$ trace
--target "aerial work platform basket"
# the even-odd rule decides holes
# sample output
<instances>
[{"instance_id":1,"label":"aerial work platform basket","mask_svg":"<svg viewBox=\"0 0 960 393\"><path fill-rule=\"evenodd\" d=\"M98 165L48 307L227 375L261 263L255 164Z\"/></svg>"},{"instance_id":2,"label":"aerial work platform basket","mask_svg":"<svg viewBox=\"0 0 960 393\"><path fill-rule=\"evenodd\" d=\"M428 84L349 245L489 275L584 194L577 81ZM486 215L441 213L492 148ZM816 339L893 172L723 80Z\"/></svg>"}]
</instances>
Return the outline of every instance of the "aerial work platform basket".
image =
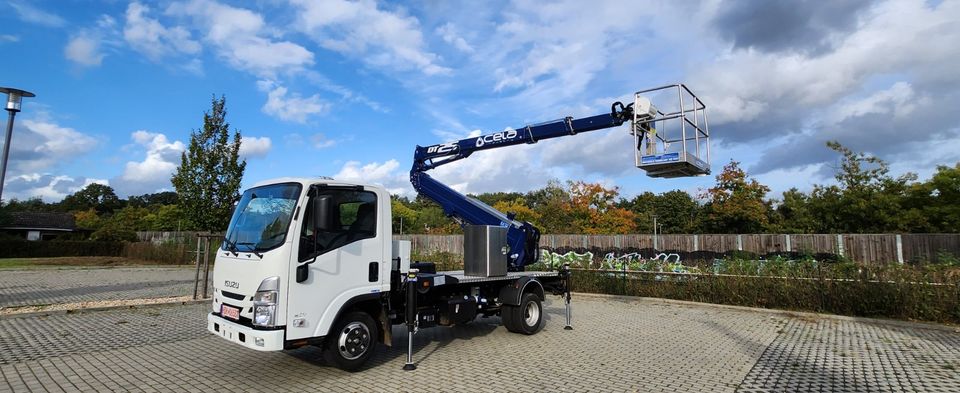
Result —
<instances>
[{"instance_id":1,"label":"aerial work platform basket","mask_svg":"<svg viewBox=\"0 0 960 393\"><path fill-rule=\"evenodd\" d=\"M710 135L704 103L683 84L674 84L640 91L635 94L633 118L631 132L635 139L635 163L638 168L645 170L650 177L667 178L710 175L710 150L709 139ZM657 102L657 107L650 103Z\"/></svg>"}]
</instances>

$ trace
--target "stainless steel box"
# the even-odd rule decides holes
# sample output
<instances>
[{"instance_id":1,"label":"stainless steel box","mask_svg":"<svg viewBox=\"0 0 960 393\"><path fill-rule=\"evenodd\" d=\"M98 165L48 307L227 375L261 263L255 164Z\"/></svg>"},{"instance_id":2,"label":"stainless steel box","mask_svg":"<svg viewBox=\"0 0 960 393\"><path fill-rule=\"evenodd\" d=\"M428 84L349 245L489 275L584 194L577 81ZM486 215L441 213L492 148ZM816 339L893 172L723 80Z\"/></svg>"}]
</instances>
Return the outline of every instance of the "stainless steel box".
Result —
<instances>
[{"instance_id":1,"label":"stainless steel box","mask_svg":"<svg viewBox=\"0 0 960 393\"><path fill-rule=\"evenodd\" d=\"M464 274L470 276L492 277L497 276L505 276L507 272L507 254L509 250L507 243L507 228L498 226L474 225L466 225L464 229Z\"/></svg>"}]
</instances>

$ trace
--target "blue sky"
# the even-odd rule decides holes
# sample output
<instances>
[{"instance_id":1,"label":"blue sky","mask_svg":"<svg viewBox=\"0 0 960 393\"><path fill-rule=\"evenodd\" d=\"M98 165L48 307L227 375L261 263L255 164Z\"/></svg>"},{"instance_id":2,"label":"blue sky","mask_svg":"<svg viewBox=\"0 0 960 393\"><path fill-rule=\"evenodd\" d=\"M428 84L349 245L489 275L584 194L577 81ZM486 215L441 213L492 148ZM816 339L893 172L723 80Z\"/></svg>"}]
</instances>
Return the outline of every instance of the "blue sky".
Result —
<instances>
[{"instance_id":1,"label":"blue sky","mask_svg":"<svg viewBox=\"0 0 960 393\"><path fill-rule=\"evenodd\" d=\"M246 2L199 0L145 2L60 0L40 1L5 0L0 3L0 85L34 91L17 118L4 199L38 196L53 202L91 182L109 183L122 196L172 189L168 180L193 129L199 128L213 95L227 95L228 121L244 135L243 154L248 163L244 185L279 176L328 176L381 183L394 192L413 195L407 177L415 144L425 145L567 116L586 116L606 112L613 101L629 99L636 89L684 81L709 105L714 172L733 158L778 193L793 186L802 189L830 181L837 159L823 144L831 139L891 161L895 174L914 171L927 178L937 165L960 162L960 71L960 4L956 1L710 1L625 3L613 1L412 2L273 0ZM582 179L620 186L624 195L680 189L693 192L713 184L713 178L651 179L632 166L631 137L621 128L481 153L434 171L436 177L466 192L525 191L543 186L550 179Z\"/></svg>"}]
</instances>

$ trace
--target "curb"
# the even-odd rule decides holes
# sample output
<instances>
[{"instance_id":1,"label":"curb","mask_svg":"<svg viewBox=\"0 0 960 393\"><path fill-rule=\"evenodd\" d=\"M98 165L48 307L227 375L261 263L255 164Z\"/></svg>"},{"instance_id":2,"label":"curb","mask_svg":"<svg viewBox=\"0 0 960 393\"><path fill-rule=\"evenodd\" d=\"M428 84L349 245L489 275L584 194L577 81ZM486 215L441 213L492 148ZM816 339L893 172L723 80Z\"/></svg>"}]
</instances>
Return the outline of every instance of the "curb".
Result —
<instances>
[{"instance_id":1,"label":"curb","mask_svg":"<svg viewBox=\"0 0 960 393\"><path fill-rule=\"evenodd\" d=\"M142 309L158 307L184 305L192 305L211 302L212 298L182 301L175 301L141 304L133 305L135 304L94 307L83 307L58 310L52 310L0 315L0 320L7 319L25 318L47 316L58 315L81 314L85 312L94 312L115 310L122 309ZM146 300L144 299L124 299L127 300Z\"/></svg>"},{"instance_id":2,"label":"curb","mask_svg":"<svg viewBox=\"0 0 960 393\"><path fill-rule=\"evenodd\" d=\"M589 298L612 299L635 302L685 306L693 306L725 309L774 315L791 318L805 317L809 318L879 324L908 328L917 328L960 333L960 326L930 322L861 317L788 310L760 308L679 300L659 298L616 295L576 292L572 292L572 294Z\"/></svg>"}]
</instances>

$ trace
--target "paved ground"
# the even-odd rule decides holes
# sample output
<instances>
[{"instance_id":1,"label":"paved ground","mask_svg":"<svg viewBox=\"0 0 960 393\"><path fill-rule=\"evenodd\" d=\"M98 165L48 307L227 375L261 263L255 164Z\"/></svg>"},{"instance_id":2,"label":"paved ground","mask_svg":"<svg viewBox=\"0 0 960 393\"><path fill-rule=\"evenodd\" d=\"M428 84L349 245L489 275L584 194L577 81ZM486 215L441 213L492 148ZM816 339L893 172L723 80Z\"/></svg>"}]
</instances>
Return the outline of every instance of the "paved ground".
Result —
<instances>
[{"instance_id":1,"label":"paved ground","mask_svg":"<svg viewBox=\"0 0 960 393\"><path fill-rule=\"evenodd\" d=\"M207 304L0 318L0 391L220 391L224 392L301 391L719 391L957 391L960 387L960 332L910 325L829 319L793 318L765 313L704 306L580 296L576 301L574 331L562 331L563 313L558 300L548 303L546 328L534 337L507 333L497 318L481 319L466 327L426 329L416 336L418 371L403 372L405 336L399 327L394 330L395 349L380 347L367 370L349 374L327 365L315 347L282 353L263 353L241 348L205 332Z\"/></svg>"},{"instance_id":2,"label":"paved ground","mask_svg":"<svg viewBox=\"0 0 960 393\"><path fill-rule=\"evenodd\" d=\"M193 290L195 269L180 267L151 267L137 268L52 269L6 270L0 271L0 308L7 307L101 300L131 299L191 295Z\"/></svg>"}]
</instances>

